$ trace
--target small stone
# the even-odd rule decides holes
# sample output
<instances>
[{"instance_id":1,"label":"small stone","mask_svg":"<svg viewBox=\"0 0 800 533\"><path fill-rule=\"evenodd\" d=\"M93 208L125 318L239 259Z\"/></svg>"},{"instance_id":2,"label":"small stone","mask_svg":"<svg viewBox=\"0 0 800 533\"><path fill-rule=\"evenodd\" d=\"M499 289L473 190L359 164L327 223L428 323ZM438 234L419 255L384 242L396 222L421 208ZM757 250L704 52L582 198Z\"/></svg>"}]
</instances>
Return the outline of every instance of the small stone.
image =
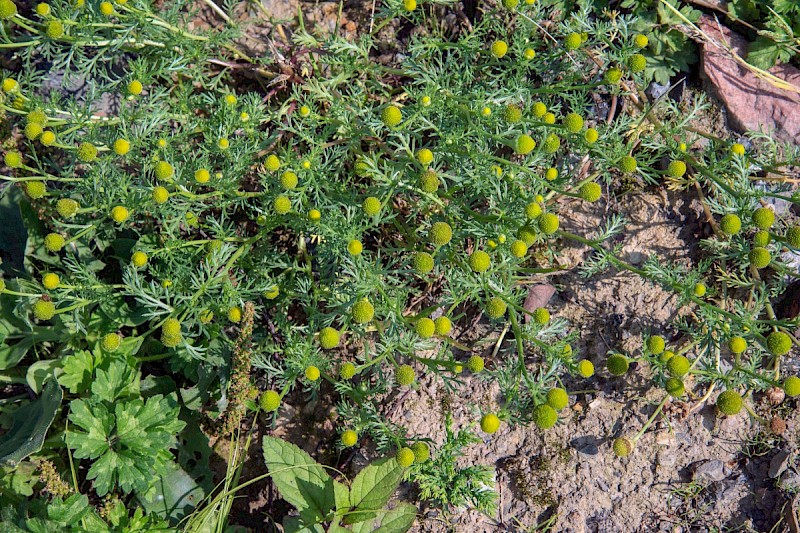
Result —
<instances>
[{"instance_id":1,"label":"small stone","mask_svg":"<svg viewBox=\"0 0 800 533\"><path fill-rule=\"evenodd\" d=\"M720 460L714 460L707 460L695 466L692 478L693 481L704 482L719 482L726 478L724 463Z\"/></svg>"},{"instance_id":2,"label":"small stone","mask_svg":"<svg viewBox=\"0 0 800 533\"><path fill-rule=\"evenodd\" d=\"M771 478L778 478L787 468L789 459L791 455L787 450L781 450L771 459L768 475Z\"/></svg>"}]
</instances>

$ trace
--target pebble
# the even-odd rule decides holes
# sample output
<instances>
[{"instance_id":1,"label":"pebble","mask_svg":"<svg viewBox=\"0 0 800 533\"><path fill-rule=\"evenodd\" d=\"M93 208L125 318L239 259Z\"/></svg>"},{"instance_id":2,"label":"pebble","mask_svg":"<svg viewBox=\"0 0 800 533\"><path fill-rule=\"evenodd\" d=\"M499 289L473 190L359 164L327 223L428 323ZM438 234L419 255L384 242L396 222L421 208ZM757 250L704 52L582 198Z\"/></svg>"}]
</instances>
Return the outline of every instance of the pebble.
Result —
<instances>
[{"instance_id":1,"label":"pebble","mask_svg":"<svg viewBox=\"0 0 800 533\"><path fill-rule=\"evenodd\" d=\"M768 475L771 478L778 478L787 468L789 459L791 455L787 450L780 450L772 459L770 463Z\"/></svg>"},{"instance_id":2,"label":"pebble","mask_svg":"<svg viewBox=\"0 0 800 533\"><path fill-rule=\"evenodd\" d=\"M692 477L693 481L704 482L719 482L726 478L725 466L723 461L714 459L716 460L709 460L701 463L695 467Z\"/></svg>"}]
</instances>

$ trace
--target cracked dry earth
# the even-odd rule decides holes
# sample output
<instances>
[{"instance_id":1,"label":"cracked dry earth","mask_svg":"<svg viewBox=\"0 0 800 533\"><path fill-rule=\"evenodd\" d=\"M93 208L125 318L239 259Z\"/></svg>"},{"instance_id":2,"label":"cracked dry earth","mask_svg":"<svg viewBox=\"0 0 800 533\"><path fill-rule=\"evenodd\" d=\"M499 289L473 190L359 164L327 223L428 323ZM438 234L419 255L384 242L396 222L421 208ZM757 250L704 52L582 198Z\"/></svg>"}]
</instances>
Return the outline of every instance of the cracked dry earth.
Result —
<instances>
[{"instance_id":1,"label":"cracked dry earth","mask_svg":"<svg viewBox=\"0 0 800 533\"><path fill-rule=\"evenodd\" d=\"M503 425L499 432L469 449L462 462L487 464L496 467L499 510L495 519L461 509L446 513L421 505L420 518L412 532L480 532L525 531L550 519L553 531L579 533L716 531L718 527L736 531L769 531L780 520L787 498L781 487L796 485L798 476L793 469L797 449L796 422L789 400L781 406L788 428L782 438L766 433L749 416L718 418L714 412L715 391L707 404L672 402L638 442L635 451L625 460L613 456L610 443L615 436L635 434L653 413L663 393L652 389L648 368L636 364L624 378L612 378L603 367L609 348L637 353L642 333L653 331L678 344L676 332L667 327L674 318L691 310L678 308L676 297L628 272L610 272L584 281L574 268L548 279L558 290L548 305L553 315L567 318L581 333L575 347L579 355L592 360L598 373L587 381L567 377L564 384L571 394L569 411L563 411L559 425L548 431ZM581 235L591 234L607 211L623 213L628 222L621 240L624 259L635 264L643 262L650 253L666 260L689 264L696 255L701 208L693 198L679 194L659 195L635 193L611 200L612 205L576 203L561 210L573 215L564 228ZM409 434L429 437L440 444L444 434L444 403L452 410L455 428L471 424L480 418L479 406L495 410L503 397L498 387L471 375L453 396L429 378L403 399L402 409L386 413L409 428ZM562 250L562 263L575 267L589 251L577 246ZM695 400L706 392L686 383ZM491 344L486 348L487 366L491 365ZM770 406L757 404L757 408L766 413Z\"/></svg>"}]
</instances>

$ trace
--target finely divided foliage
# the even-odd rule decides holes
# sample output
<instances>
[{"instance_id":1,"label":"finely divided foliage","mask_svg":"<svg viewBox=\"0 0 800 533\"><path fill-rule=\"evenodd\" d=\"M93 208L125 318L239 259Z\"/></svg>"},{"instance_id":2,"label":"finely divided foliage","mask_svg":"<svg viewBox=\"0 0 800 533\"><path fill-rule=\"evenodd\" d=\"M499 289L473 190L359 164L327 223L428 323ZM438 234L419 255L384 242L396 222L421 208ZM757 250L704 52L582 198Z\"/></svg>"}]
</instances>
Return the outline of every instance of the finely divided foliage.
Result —
<instances>
[{"instance_id":1,"label":"finely divided foliage","mask_svg":"<svg viewBox=\"0 0 800 533\"><path fill-rule=\"evenodd\" d=\"M780 361L794 350L797 318L775 308L795 273L788 261L800 245L800 229L787 205L800 203L786 177L799 152L756 132L737 142L701 131L694 124L709 107L702 95L651 100L642 92L648 79L663 80L689 63L672 23L697 14L674 1L621 3L633 12L596 10L592 1L482 2L479 15L454 28L439 23L452 1L378 1L373 29L352 40L299 26L282 46L260 54L241 48L254 37L232 22L201 30L194 3L183 0L157 8L146 0L53 0L30 11L0 0L0 46L14 58L0 74L0 112L3 118L2 278L0 282L0 365L5 381L28 391L0 406L0 459L5 476L0 481L0 525L15 531L175 531L214 516L223 532L243 465L232 451L223 489L215 489L208 440L230 439L238 454L238 431L269 431L308 406L335 406L338 434L325 436L321 457L350 457L357 446L376 458L350 481L290 443L268 436L262 442L267 475L294 510L282 519L286 531L406 531L416 517L413 505L389 502L401 480L415 484L421 497L447 509L465 505L492 514L497 504L492 466L462 464L468 448L528 423L540 434L568 421L568 406L590 388L595 371L620 382L633 371L644 373L663 400L637 432L609 435L607 451L627 458L668 402L687 398L715 405L721 416L746 416L760 393L782 387L791 399L800 389ZM530 286L566 268L560 252L568 245L589 251L577 270L589 280L605 271L626 271L675 295L691 312L644 335L635 351L612 345L604 357L579 353L579 324L570 324L551 303L529 304ZM623 252L627 221L615 211L616 198L649 188L698 201L703 238L693 261L675 265L653 253L634 265ZM436 386L468 405L471 418L456 427L445 407L443 439L411 433L386 406L422 384ZM401 59L387 63L379 53L387 25L405 36ZM603 218L593 232L577 233L573 220L579 205ZM477 403L469 393L479 382L498 383L500 394ZM641 34L654 12L665 21L653 34Z\"/></svg>"}]
</instances>

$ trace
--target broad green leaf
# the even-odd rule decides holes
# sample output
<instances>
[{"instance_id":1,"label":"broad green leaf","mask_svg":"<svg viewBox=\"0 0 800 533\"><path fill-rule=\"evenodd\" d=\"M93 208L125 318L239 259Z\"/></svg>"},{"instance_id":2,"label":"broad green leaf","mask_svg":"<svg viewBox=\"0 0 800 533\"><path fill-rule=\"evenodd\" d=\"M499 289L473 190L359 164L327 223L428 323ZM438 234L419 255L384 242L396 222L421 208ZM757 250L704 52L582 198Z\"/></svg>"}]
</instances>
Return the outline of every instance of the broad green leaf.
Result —
<instances>
[{"instance_id":1,"label":"broad green leaf","mask_svg":"<svg viewBox=\"0 0 800 533\"><path fill-rule=\"evenodd\" d=\"M791 56L791 52L787 53L783 47L771 39L760 35L756 40L749 45L746 60L752 65L761 69L769 69L778 62L787 61Z\"/></svg>"},{"instance_id":2,"label":"broad green leaf","mask_svg":"<svg viewBox=\"0 0 800 533\"><path fill-rule=\"evenodd\" d=\"M404 470L394 458L387 458L371 464L366 467L357 475L352 484L350 492L350 499L352 507L357 511L366 511L361 513L351 513L345 516L344 522L350 524L365 520L374 516L370 511L376 511L382 509L396 489L402 477Z\"/></svg>"},{"instance_id":3,"label":"broad green leaf","mask_svg":"<svg viewBox=\"0 0 800 533\"><path fill-rule=\"evenodd\" d=\"M59 498L54 499L48 507L47 512L50 519L65 525L69 525L74 524L82 519L90 510L89 501L87 495L77 494L73 494L63 501Z\"/></svg>"},{"instance_id":4,"label":"broad green leaf","mask_svg":"<svg viewBox=\"0 0 800 533\"><path fill-rule=\"evenodd\" d=\"M0 199L0 218L3 222L0 226L0 254L4 258L0 265L7 274L21 273L25 271L24 258L28 237L28 232L24 224L20 211L20 202L27 202L20 188L12 185L4 188L4 193Z\"/></svg>"},{"instance_id":5,"label":"broad green leaf","mask_svg":"<svg viewBox=\"0 0 800 533\"><path fill-rule=\"evenodd\" d=\"M63 391L54 380L49 380L46 385L41 396L36 400L16 410L13 415L13 423L11 429L0 438L0 464L7 463L13 465L32 454L41 450L47 432L56 416L63 397Z\"/></svg>"},{"instance_id":6,"label":"broad green leaf","mask_svg":"<svg viewBox=\"0 0 800 533\"><path fill-rule=\"evenodd\" d=\"M41 360L31 364L26 373L26 380L28 385L36 394L40 394L44 384L47 379L53 378L55 370L61 367L61 359L53 359L51 360Z\"/></svg>"},{"instance_id":7,"label":"broad green leaf","mask_svg":"<svg viewBox=\"0 0 800 533\"><path fill-rule=\"evenodd\" d=\"M275 484L284 499L289 503L297 508L306 523L322 522L328 515L335 505L335 500L333 479L305 452L293 444L289 443L277 438L266 436L263 440L263 446L265 462Z\"/></svg>"},{"instance_id":8,"label":"broad green leaf","mask_svg":"<svg viewBox=\"0 0 800 533\"><path fill-rule=\"evenodd\" d=\"M73 424L84 431L77 431L72 428L66 433L66 441L69 447L74 449L75 457L95 459L109 449L108 439L114 426L114 417L103 403L90 407L86 400L78 399L71 402L69 418Z\"/></svg>"},{"instance_id":9,"label":"broad green leaf","mask_svg":"<svg viewBox=\"0 0 800 533\"><path fill-rule=\"evenodd\" d=\"M0 370L4 370L16 366L24 357L30 348L35 344L33 338L27 337L11 345L4 343L0 347Z\"/></svg>"},{"instance_id":10,"label":"broad green leaf","mask_svg":"<svg viewBox=\"0 0 800 533\"><path fill-rule=\"evenodd\" d=\"M344 512L349 510L352 506L350 498L350 491L345 485L337 481L334 481L334 487L335 507L337 511Z\"/></svg>"},{"instance_id":11,"label":"broad green leaf","mask_svg":"<svg viewBox=\"0 0 800 533\"><path fill-rule=\"evenodd\" d=\"M93 374L96 363L95 359L92 353L88 351L82 350L64 358L62 369L63 373L57 378L59 383L66 388L73 394L81 393L87 390L91 384Z\"/></svg>"},{"instance_id":12,"label":"broad green leaf","mask_svg":"<svg viewBox=\"0 0 800 533\"><path fill-rule=\"evenodd\" d=\"M325 529L322 525L317 523L309 525L305 524L300 518L294 517L286 517L283 522L284 532L287 533L325 533Z\"/></svg>"},{"instance_id":13,"label":"broad green leaf","mask_svg":"<svg viewBox=\"0 0 800 533\"><path fill-rule=\"evenodd\" d=\"M379 523L379 527L372 532L374 533L405 533L412 525L416 517L417 510L413 505L402 503L396 507L386 512L380 518Z\"/></svg>"},{"instance_id":14,"label":"broad green leaf","mask_svg":"<svg viewBox=\"0 0 800 533\"><path fill-rule=\"evenodd\" d=\"M205 496L205 492L186 471L176 465L171 465L169 470L166 474L159 476L152 490L148 491L147 496L140 496L139 499L148 514L154 513L161 517L167 518L171 523L176 524L194 509Z\"/></svg>"}]
</instances>

